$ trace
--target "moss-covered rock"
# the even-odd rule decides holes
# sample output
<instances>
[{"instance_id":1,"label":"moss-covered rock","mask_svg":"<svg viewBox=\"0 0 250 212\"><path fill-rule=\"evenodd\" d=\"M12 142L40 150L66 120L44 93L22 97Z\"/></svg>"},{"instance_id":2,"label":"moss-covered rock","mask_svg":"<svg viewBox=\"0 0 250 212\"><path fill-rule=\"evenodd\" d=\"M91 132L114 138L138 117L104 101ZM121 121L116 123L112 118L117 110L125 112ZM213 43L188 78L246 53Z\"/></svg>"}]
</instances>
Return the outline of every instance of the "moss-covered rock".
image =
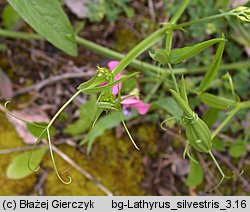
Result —
<instances>
[{"instance_id":1,"label":"moss-covered rock","mask_svg":"<svg viewBox=\"0 0 250 212\"><path fill-rule=\"evenodd\" d=\"M73 148L62 146L60 148L63 152L72 158L85 170L93 176L107 188L115 194L113 195L144 195L145 191L141 188L141 184L144 178L144 168L142 162L142 158L145 151L155 154L157 140L155 127L143 126L134 131L141 139L136 143L141 147L141 151L136 150L129 139L127 139L125 135L123 140L115 138L111 130L104 135L97 139L90 154L91 155L84 155ZM48 177L45 190L47 195L104 195L104 193L92 182L87 179L72 167L67 173L74 179L70 185L65 185L60 182L55 174L50 162L46 162L45 166L51 168L51 173ZM60 157L56 156L57 167L61 170L65 170L71 166L65 162Z\"/></svg>"},{"instance_id":2,"label":"moss-covered rock","mask_svg":"<svg viewBox=\"0 0 250 212\"><path fill-rule=\"evenodd\" d=\"M25 178L26 179L18 180L12 180L7 178L6 175L6 170L12 159L12 158L21 153L16 153L4 154L0 154L0 195L4 196L5 195L28 195L33 189L33 185L35 182L36 178L35 174ZM14 148L18 147L23 146L23 143L21 139L20 139L12 125L5 119L4 115L0 111L0 149Z\"/></svg>"},{"instance_id":3,"label":"moss-covered rock","mask_svg":"<svg viewBox=\"0 0 250 212\"><path fill-rule=\"evenodd\" d=\"M144 168L142 159L145 154L155 154L157 145L156 131L155 127L145 125L131 131L136 134L135 140L141 148L141 151L136 150L126 135L121 139L116 139L112 130L107 132L106 134L98 138L93 147L90 155L84 154L72 147L65 145L58 146L61 150L79 164L85 170L91 174L95 178L116 195L144 195L145 191L141 188L141 184L144 179ZM59 181L53 168L49 154L47 154L43 161L41 166L49 172L44 186L45 195L105 195L96 185L81 174L61 158L55 154L56 163L59 170L63 171L70 168L68 172L62 175L64 179L68 173L72 178L73 182L69 185L65 185ZM0 155L0 186L5 189L0 189L0 195L23 195L36 194L33 188L38 174L33 174L21 180L11 180L6 177L6 170L13 157L21 153L16 153ZM0 129L0 148L3 149L20 147L24 145L11 124L7 121L1 112L0 117L1 122Z\"/></svg>"}]
</instances>

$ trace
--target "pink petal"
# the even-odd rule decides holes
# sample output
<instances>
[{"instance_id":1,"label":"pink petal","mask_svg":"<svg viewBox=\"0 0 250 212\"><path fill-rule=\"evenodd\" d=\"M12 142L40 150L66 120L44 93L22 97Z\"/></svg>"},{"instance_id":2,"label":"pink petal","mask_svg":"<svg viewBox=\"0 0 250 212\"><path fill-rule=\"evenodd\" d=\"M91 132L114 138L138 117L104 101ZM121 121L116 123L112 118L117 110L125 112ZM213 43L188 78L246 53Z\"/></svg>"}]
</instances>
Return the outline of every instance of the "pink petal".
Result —
<instances>
[{"instance_id":1,"label":"pink petal","mask_svg":"<svg viewBox=\"0 0 250 212\"><path fill-rule=\"evenodd\" d=\"M112 90L112 94L115 95L119 92L120 89L121 91L122 86L122 82L119 82L119 83L113 86ZM119 73L115 76L114 81L115 81L119 80L121 76L121 74Z\"/></svg>"},{"instance_id":2,"label":"pink petal","mask_svg":"<svg viewBox=\"0 0 250 212\"><path fill-rule=\"evenodd\" d=\"M145 115L148 111L149 107L150 109L150 104L143 103L142 100L140 103L135 106L135 107L140 115Z\"/></svg>"},{"instance_id":3,"label":"pink petal","mask_svg":"<svg viewBox=\"0 0 250 212\"><path fill-rule=\"evenodd\" d=\"M119 73L114 77L114 81L119 80L121 78L121 74Z\"/></svg>"},{"instance_id":4,"label":"pink petal","mask_svg":"<svg viewBox=\"0 0 250 212\"><path fill-rule=\"evenodd\" d=\"M138 112L141 115L145 115L148 111L149 107L150 109L150 104L143 103L143 101L142 101L138 98L133 96L133 97L128 98L122 101L121 103L125 109L130 107L131 108L135 108Z\"/></svg>"},{"instance_id":5,"label":"pink petal","mask_svg":"<svg viewBox=\"0 0 250 212\"><path fill-rule=\"evenodd\" d=\"M112 89L112 94L114 95L118 94L119 90L121 90L122 84L121 82L119 83L118 84L113 86Z\"/></svg>"},{"instance_id":6,"label":"pink petal","mask_svg":"<svg viewBox=\"0 0 250 212\"><path fill-rule=\"evenodd\" d=\"M99 86L103 86L106 85L106 82L101 82L103 83L99 84Z\"/></svg>"},{"instance_id":7,"label":"pink petal","mask_svg":"<svg viewBox=\"0 0 250 212\"><path fill-rule=\"evenodd\" d=\"M119 61L111 61L109 62L108 63L108 67L111 71L112 70L119 64Z\"/></svg>"},{"instance_id":8,"label":"pink petal","mask_svg":"<svg viewBox=\"0 0 250 212\"><path fill-rule=\"evenodd\" d=\"M125 99L120 103L126 107L132 107L141 102L141 100L133 96L131 97L130 97L126 99Z\"/></svg>"}]
</instances>

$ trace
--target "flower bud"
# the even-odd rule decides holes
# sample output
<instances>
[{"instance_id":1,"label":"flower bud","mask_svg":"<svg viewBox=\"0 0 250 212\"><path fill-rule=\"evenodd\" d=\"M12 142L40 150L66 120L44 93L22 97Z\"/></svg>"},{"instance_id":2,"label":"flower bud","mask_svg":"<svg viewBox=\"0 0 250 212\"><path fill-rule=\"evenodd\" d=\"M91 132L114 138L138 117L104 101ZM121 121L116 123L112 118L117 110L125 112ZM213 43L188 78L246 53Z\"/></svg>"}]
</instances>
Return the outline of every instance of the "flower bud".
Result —
<instances>
[{"instance_id":1,"label":"flower bud","mask_svg":"<svg viewBox=\"0 0 250 212\"><path fill-rule=\"evenodd\" d=\"M186 132L187 139L192 147L201 152L209 153L211 150L212 146L211 133L208 127L203 120L201 120L195 112L191 109L186 101L175 91L170 89L171 94L183 111L184 116L183 117L183 121Z\"/></svg>"},{"instance_id":2,"label":"flower bud","mask_svg":"<svg viewBox=\"0 0 250 212\"><path fill-rule=\"evenodd\" d=\"M250 23L250 15L245 16L247 15L238 15L237 17L240 22L243 23Z\"/></svg>"},{"instance_id":3,"label":"flower bud","mask_svg":"<svg viewBox=\"0 0 250 212\"><path fill-rule=\"evenodd\" d=\"M192 147L201 152L203 152L207 153L210 151L211 151L212 146L211 133L209 129L203 120L202 120L194 113L195 118L196 116L195 120L192 120L192 122L186 122L186 124L185 126L187 139ZM183 118L186 119L188 118Z\"/></svg>"},{"instance_id":4,"label":"flower bud","mask_svg":"<svg viewBox=\"0 0 250 212\"><path fill-rule=\"evenodd\" d=\"M238 6L238 7L232 10L232 12L239 13L248 9L250 8L243 6Z\"/></svg>"},{"instance_id":5,"label":"flower bud","mask_svg":"<svg viewBox=\"0 0 250 212\"><path fill-rule=\"evenodd\" d=\"M242 6L240 6L238 7L233 10L232 9L233 15L235 15L240 22L245 23L250 23L250 8L248 7Z\"/></svg>"}]
</instances>

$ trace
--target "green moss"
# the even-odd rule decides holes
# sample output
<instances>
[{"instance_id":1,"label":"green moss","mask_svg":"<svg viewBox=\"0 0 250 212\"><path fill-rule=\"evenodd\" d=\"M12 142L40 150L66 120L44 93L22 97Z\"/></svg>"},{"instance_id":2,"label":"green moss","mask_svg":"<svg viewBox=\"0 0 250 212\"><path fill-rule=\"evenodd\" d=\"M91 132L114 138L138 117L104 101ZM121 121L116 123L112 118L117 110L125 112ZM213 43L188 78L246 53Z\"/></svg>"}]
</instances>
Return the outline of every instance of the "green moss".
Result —
<instances>
[{"instance_id":1,"label":"green moss","mask_svg":"<svg viewBox=\"0 0 250 212\"><path fill-rule=\"evenodd\" d=\"M139 42L139 38L137 36L136 38L135 32L128 28L127 29L125 24L119 23L117 27L116 33L115 36L116 44L115 42L115 47L114 47L118 52L122 52L127 51L131 49Z\"/></svg>"},{"instance_id":2,"label":"green moss","mask_svg":"<svg viewBox=\"0 0 250 212\"><path fill-rule=\"evenodd\" d=\"M88 172L95 178L116 195L145 195L145 191L141 188L141 184L144 179L144 167L142 161L143 156L148 153L155 154L157 150L156 128L145 125L132 130L133 133L137 135L135 139L141 150L139 151L135 149L125 133L123 139L118 139L113 135L113 131L109 131L98 139L94 145L90 155L86 155L72 147L65 145L58 147L66 154L78 163L82 168ZM55 157L58 169L62 172L70 167L68 172L62 175L65 177L68 173L72 178L73 182L69 185L62 184L57 177L53 168L49 154L47 154L41 166L49 172L45 184L45 195L105 195L95 184L86 178L57 155ZM12 153L5 155L0 155L0 166L1 170L0 179L0 186L5 189L0 189L0 195L25 195L34 194L33 187L36 180L36 173L22 180L11 180L6 177L6 169L12 158L20 153ZM10 123L5 119L3 114L0 114L1 125L0 126L0 148L2 149L23 146L23 144Z\"/></svg>"},{"instance_id":3,"label":"green moss","mask_svg":"<svg viewBox=\"0 0 250 212\"><path fill-rule=\"evenodd\" d=\"M144 17L136 19L134 23L128 25L121 22L117 24L117 29L115 34L115 38L116 42L114 47L118 52L122 52L130 50L144 38L149 34L153 32L156 26L154 22L150 19L146 17Z\"/></svg>"},{"instance_id":4,"label":"green moss","mask_svg":"<svg viewBox=\"0 0 250 212\"><path fill-rule=\"evenodd\" d=\"M141 137L140 141L136 141L141 148L141 151L136 150L129 139L125 135L123 140L115 138L111 131L97 139L89 156L83 154L73 148L62 145L60 149L72 158L85 170L93 176L107 188L115 194L113 195L144 195L145 191L141 188L141 184L144 178L144 168L142 162L142 158L145 152L156 153L156 144L157 140L155 135L156 131L155 127L144 126L134 130L137 135ZM48 177L45 190L47 195L105 195L102 191L97 188L95 184L88 180L72 167L67 173L74 179L70 185L65 185L60 183L53 170L50 162L46 162L45 166L51 168L51 173ZM63 171L71 166L56 155L56 160L58 168Z\"/></svg>"},{"instance_id":5,"label":"green moss","mask_svg":"<svg viewBox=\"0 0 250 212\"><path fill-rule=\"evenodd\" d=\"M7 154L1 155L0 153L0 195L28 195L32 189L36 176L32 175L22 180L11 180L6 177L6 170L13 157L19 154L20 153L9 153L11 154ZM12 125L5 119L4 115L0 111L0 149L15 148L21 146L23 146L23 143L21 139L20 139Z\"/></svg>"}]
</instances>

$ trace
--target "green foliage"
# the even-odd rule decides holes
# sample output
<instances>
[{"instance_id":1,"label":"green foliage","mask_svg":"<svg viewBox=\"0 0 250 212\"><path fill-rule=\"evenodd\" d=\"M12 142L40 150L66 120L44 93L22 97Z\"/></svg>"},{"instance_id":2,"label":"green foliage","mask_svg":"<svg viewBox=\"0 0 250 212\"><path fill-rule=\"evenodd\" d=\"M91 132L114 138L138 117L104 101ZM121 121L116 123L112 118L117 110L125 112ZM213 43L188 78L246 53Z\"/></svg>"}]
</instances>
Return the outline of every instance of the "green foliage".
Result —
<instances>
[{"instance_id":1,"label":"green foliage","mask_svg":"<svg viewBox=\"0 0 250 212\"><path fill-rule=\"evenodd\" d=\"M219 114L219 109L212 108L208 108L203 115L203 119L205 123L206 123L208 127L210 127L218 120Z\"/></svg>"},{"instance_id":2,"label":"green foliage","mask_svg":"<svg viewBox=\"0 0 250 212\"><path fill-rule=\"evenodd\" d=\"M2 15L3 24L6 29L14 29L18 24L21 20L20 16L18 14L11 6L12 5L6 5L4 8Z\"/></svg>"},{"instance_id":3,"label":"green foliage","mask_svg":"<svg viewBox=\"0 0 250 212\"><path fill-rule=\"evenodd\" d=\"M200 164L193 162L195 161L190 160L190 170L186 180L186 185L189 187L196 187L198 186L203 182L204 174L203 170Z\"/></svg>"},{"instance_id":4,"label":"green foliage","mask_svg":"<svg viewBox=\"0 0 250 212\"><path fill-rule=\"evenodd\" d=\"M168 98L161 99L157 101L156 101L152 104L152 108L154 108L154 106L156 106L160 108L165 110L167 112L174 116L178 121L182 119L181 118L183 114L183 113L181 109L174 99L171 97L166 97Z\"/></svg>"},{"instance_id":5,"label":"green foliage","mask_svg":"<svg viewBox=\"0 0 250 212\"><path fill-rule=\"evenodd\" d=\"M29 159L30 155L30 152L25 152L15 157L9 165L7 169L7 177L11 179L21 179L28 176L33 173L33 170L29 169L28 164ZM38 167L42 160L44 156L47 151L47 148L39 148L41 149L34 150L32 153L32 158L30 161L30 167L35 170Z\"/></svg>"},{"instance_id":6,"label":"green foliage","mask_svg":"<svg viewBox=\"0 0 250 212\"><path fill-rule=\"evenodd\" d=\"M31 134L37 138L44 139L48 138L47 137L47 134L45 130L44 130L48 124L49 123L41 122L35 122L33 123L27 123L26 125L28 130Z\"/></svg>"},{"instance_id":7,"label":"green foliage","mask_svg":"<svg viewBox=\"0 0 250 212\"><path fill-rule=\"evenodd\" d=\"M221 9L221 5L219 5L219 1L209 0L192 0L188 6L187 9L187 14L189 18L190 21L200 19L201 17L205 17L213 15L218 13L219 9ZM219 19L215 22L204 22L203 24L197 25L196 24L188 26L188 30L190 34L193 38L199 39L203 39L205 38L207 34L214 34L221 30L223 26L223 20Z\"/></svg>"},{"instance_id":8,"label":"green foliage","mask_svg":"<svg viewBox=\"0 0 250 212\"><path fill-rule=\"evenodd\" d=\"M153 53L149 51L149 54L152 59L162 64L163 65L164 65L169 62L169 59L165 51L166 50L160 49L158 49Z\"/></svg>"},{"instance_id":9,"label":"green foliage","mask_svg":"<svg viewBox=\"0 0 250 212\"><path fill-rule=\"evenodd\" d=\"M78 135L82 133L84 133L89 129L90 129L93 123L95 117L94 113L95 114L97 109L96 104L96 96L94 95L92 96L91 97L89 101L88 101L81 107L79 117L74 123L70 124L67 125L64 131L66 133L73 136Z\"/></svg>"},{"instance_id":10,"label":"green foliage","mask_svg":"<svg viewBox=\"0 0 250 212\"><path fill-rule=\"evenodd\" d=\"M250 89L250 85L249 81L250 77L250 73L249 69L243 69L241 72L237 73L233 76L233 80L236 85L237 85L235 89L236 89L237 93L241 96L245 96L248 92Z\"/></svg>"},{"instance_id":11,"label":"green foliage","mask_svg":"<svg viewBox=\"0 0 250 212\"><path fill-rule=\"evenodd\" d=\"M229 155L234 158L238 158L246 154L247 150L247 147L245 142L241 139L236 139L238 140L234 143L230 145L229 151Z\"/></svg>"},{"instance_id":12,"label":"green foliage","mask_svg":"<svg viewBox=\"0 0 250 212\"><path fill-rule=\"evenodd\" d=\"M12 180L7 178L6 175L6 170L8 166L11 162L14 157L21 153L17 152L13 152L6 155L7 154L0 154L0 168L1 172L0 177L0 187L3 189L0 189L0 195L3 196L27 195L29 195L31 191L33 191L34 184L36 183L36 176L33 174L23 179L19 180ZM4 114L0 111L0 148L1 150L10 148L23 147L24 145L23 141L22 140L15 130L13 126L6 118Z\"/></svg>"},{"instance_id":13,"label":"green foliage","mask_svg":"<svg viewBox=\"0 0 250 212\"><path fill-rule=\"evenodd\" d=\"M226 141L216 138L214 139L213 140L213 146L217 151L222 152L226 150L225 145L226 147L225 142Z\"/></svg>"},{"instance_id":14,"label":"green foliage","mask_svg":"<svg viewBox=\"0 0 250 212\"><path fill-rule=\"evenodd\" d=\"M162 117L163 110L172 115L174 120L179 122L186 132L187 146L185 152L192 160L190 166L190 172L185 183L190 187L196 187L202 183L204 174L199 164L195 163L189 151L189 145L200 152L209 154L217 167L222 177L220 184L226 176L212 153L213 147L219 151L225 151L225 147L229 147L229 153L231 157L239 158L246 153L246 141L237 140L235 144L227 145L216 138L217 134L222 130L229 129L234 133L242 132L242 127L240 122L243 118L238 114L240 121L235 121L229 126L227 125L240 109L249 109L250 101L243 101L248 98L248 85L238 85L244 80L245 84L249 84L245 78L249 77L248 69L244 79L236 77L242 77L242 73L232 74L233 80L229 74L225 75L228 82L222 81L225 77L217 77L223 55L225 40L224 34L219 38L211 39L218 30L219 24L211 22L220 17L236 16L239 21L246 23L250 21L249 8L241 7L229 12L223 12L223 9L219 15L202 18L206 14L213 14L219 7L224 7L228 4L227 0L217 1L215 9L211 0L205 1L196 0L192 1L188 8L188 13L182 14L190 0L184 0L181 5L175 5L169 13L173 15L169 19L171 24L164 24L162 28L153 33L137 45L125 56L116 53L87 41L77 37L77 41L84 43L89 48L96 51L104 52L121 60L114 70L99 67L94 77L80 85L77 92L64 104L52 119L50 123L40 128L34 124L27 124L29 131L38 138L47 138L51 147L50 128L58 116L75 97L82 92L88 94L101 93L96 103L96 98L92 99L82 106L79 119L64 130L71 135L77 135L90 130L82 142L87 144L88 154L94 141L108 129L115 127L122 121L128 134L133 141L121 116L121 94L112 95L112 87L123 81L124 85L123 91L129 92L132 88L128 83L137 73L124 76L114 82L114 77L132 63L144 70L144 65L135 59L159 41L164 40L166 46L149 53L154 60L161 63L161 67L153 67L157 74L142 80L156 83L144 90L147 94L146 101L154 100L151 109L160 108L158 117ZM45 37L54 45L72 55L76 55L76 47L75 36L71 26L59 3L55 1L40 1L9 0L10 3L25 20L39 33ZM124 11L131 16L131 10L127 5L128 0L114 1L99 1L94 3L90 1L86 4L90 12L89 17L91 21L101 21L106 14L109 20L115 20L120 12ZM205 77L187 77L190 82L193 78L192 86L186 85L183 76L179 86L174 75L183 71L182 64L188 59L190 64L207 65ZM197 44L181 48L176 48L172 50L174 30L183 30L188 29L194 30L190 34L199 39L191 40ZM240 45L249 46L247 31L237 25L237 29L243 34L244 42L240 41ZM224 56L226 61L234 61L235 57L244 55L236 51ZM218 44L215 56L211 59L209 51L203 51L214 44ZM66 184L70 183L70 179L67 183L61 178L55 164L55 161L51 150L51 156L56 173L60 180ZM240 86L244 91L237 97L233 81L237 82L236 91ZM170 89L173 98L166 97L167 90L174 85L175 90ZM209 107L201 119L198 115L202 113L207 106L200 105L201 101ZM190 15L191 20L182 24L174 24L184 20ZM108 112L110 110L115 110L120 112L112 112L102 117L104 111ZM219 124L215 130L209 129L215 122ZM173 63L178 68L176 73L172 67ZM206 34L211 36L206 36L210 40L202 41ZM237 49L237 45L232 45L230 49ZM224 114L222 110L229 110L228 114ZM211 93L204 92L211 87ZM97 122L94 127L90 129L93 122ZM152 65L146 64L145 67L152 68ZM184 71L189 75L189 67ZM176 46L186 46L182 43ZM185 40L187 34L183 32ZM99 85L106 81L104 86ZM212 94L217 92L220 96ZM197 7L192 6L197 2ZM229 98L233 95L233 101ZM134 115L126 119L134 118ZM198 70L203 71L204 67ZM228 30L226 26L223 30ZM169 74L172 78L167 78Z\"/></svg>"},{"instance_id":15,"label":"green foliage","mask_svg":"<svg viewBox=\"0 0 250 212\"><path fill-rule=\"evenodd\" d=\"M77 56L77 48L75 39L75 35L71 25L59 2L58 1L44 0L35 0L37 1L29 0L7 0L11 5L23 19L33 27L38 33L46 38L50 42L55 46L60 49L73 56Z\"/></svg>"},{"instance_id":16,"label":"green foliage","mask_svg":"<svg viewBox=\"0 0 250 212\"><path fill-rule=\"evenodd\" d=\"M223 33L222 35L222 39L223 39L220 43L216 52L216 54L204 77L200 84L199 89L203 92L208 88L210 84L217 74L222 58L225 44L224 35Z\"/></svg>"},{"instance_id":17,"label":"green foliage","mask_svg":"<svg viewBox=\"0 0 250 212\"><path fill-rule=\"evenodd\" d=\"M129 93L135 88L137 83L136 79L132 78L129 79L125 81L123 81L122 86L122 93Z\"/></svg>"},{"instance_id":18,"label":"green foliage","mask_svg":"<svg viewBox=\"0 0 250 212\"><path fill-rule=\"evenodd\" d=\"M173 49L170 54L170 63L175 64L179 63L192 57L193 57L201 52L210 46L215 44L219 42L224 42L224 38L217 38L213 39L196 44L195 45L186 47Z\"/></svg>"},{"instance_id":19,"label":"green foliage","mask_svg":"<svg viewBox=\"0 0 250 212\"><path fill-rule=\"evenodd\" d=\"M134 11L133 8L132 8L127 5L131 0L121 0L117 1L115 0L108 1L102 0L92 0L94 1L89 1L85 4L89 11L87 14L87 16L91 22L100 22L105 16L111 21L113 21L117 19L119 14L123 12L125 12L126 16L129 18L130 18L134 15Z\"/></svg>"},{"instance_id":20,"label":"green foliage","mask_svg":"<svg viewBox=\"0 0 250 212\"><path fill-rule=\"evenodd\" d=\"M81 85L77 88L82 91L84 93L90 94L97 93L102 91L107 90L111 88L115 85L116 85L125 80L135 77L137 74L138 76L138 72L134 72L136 73L132 73L128 75L123 76L119 79L113 82L111 82L105 85L96 87L90 87L82 89L82 85Z\"/></svg>"},{"instance_id":21,"label":"green foliage","mask_svg":"<svg viewBox=\"0 0 250 212\"><path fill-rule=\"evenodd\" d=\"M231 108L237 103L233 100L218 96L208 93L203 93L199 95L202 102L213 108L221 110L223 110Z\"/></svg>"},{"instance_id":22,"label":"green foliage","mask_svg":"<svg viewBox=\"0 0 250 212\"><path fill-rule=\"evenodd\" d=\"M90 152L92 145L96 138L103 134L106 130L111 129L119 124L121 121L119 112L111 112L100 118L93 128L92 128L84 139L83 138L82 144L84 144L86 143L88 148L88 152Z\"/></svg>"}]
</instances>

